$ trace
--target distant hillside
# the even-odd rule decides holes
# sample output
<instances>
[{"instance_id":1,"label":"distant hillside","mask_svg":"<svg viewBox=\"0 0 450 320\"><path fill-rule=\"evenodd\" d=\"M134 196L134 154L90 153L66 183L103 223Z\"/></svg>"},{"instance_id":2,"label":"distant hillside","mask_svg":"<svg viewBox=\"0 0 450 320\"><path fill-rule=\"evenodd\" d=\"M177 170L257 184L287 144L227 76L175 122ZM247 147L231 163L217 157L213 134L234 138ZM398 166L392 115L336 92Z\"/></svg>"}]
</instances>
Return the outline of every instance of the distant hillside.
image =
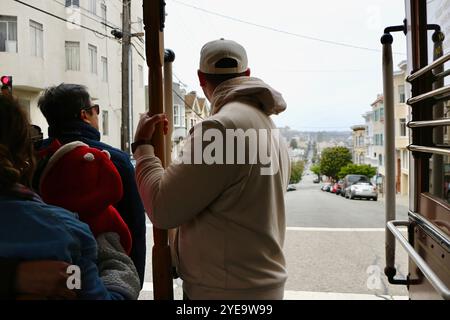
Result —
<instances>
[{"instance_id":1,"label":"distant hillside","mask_svg":"<svg viewBox=\"0 0 450 320\"><path fill-rule=\"evenodd\" d=\"M351 131L299 131L292 129L288 127L279 128L280 134L284 137L289 141L294 138L298 138L300 140L312 141L316 142L335 141L341 141L347 143L351 135Z\"/></svg>"}]
</instances>

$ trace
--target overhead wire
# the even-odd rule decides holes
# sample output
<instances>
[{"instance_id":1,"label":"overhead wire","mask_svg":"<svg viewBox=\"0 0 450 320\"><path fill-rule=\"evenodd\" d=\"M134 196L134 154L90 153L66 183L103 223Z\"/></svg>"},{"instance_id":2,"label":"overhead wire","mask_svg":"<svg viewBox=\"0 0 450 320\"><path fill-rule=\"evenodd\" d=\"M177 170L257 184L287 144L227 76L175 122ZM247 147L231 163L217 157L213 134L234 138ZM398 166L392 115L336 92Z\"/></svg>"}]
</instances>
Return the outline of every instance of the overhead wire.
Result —
<instances>
[{"instance_id":1,"label":"overhead wire","mask_svg":"<svg viewBox=\"0 0 450 320\"><path fill-rule=\"evenodd\" d=\"M245 20L229 16L216 12L212 11L193 5L177 0L172 0L174 3L207 13L208 14L217 16L226 19L245 24L275 32L284 34L308 40L329 44L339 46L356 49L374 52L381 52L381 50L357 45L329 40L307 35L292 32L283 30L269 26L247 21ZM394 54L401 55L405 55L405 53L394 52Z\"/></svg>"}]
</instances>

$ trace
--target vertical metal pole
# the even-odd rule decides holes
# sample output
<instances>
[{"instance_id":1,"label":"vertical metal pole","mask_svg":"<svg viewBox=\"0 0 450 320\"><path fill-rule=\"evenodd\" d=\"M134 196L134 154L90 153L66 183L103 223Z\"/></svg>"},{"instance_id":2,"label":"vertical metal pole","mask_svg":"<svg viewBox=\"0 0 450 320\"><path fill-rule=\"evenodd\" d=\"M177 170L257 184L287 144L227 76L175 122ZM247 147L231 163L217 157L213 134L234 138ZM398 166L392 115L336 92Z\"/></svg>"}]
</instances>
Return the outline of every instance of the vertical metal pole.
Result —
<instances>
[{"instance_id":1,"label":"vertical metal pole","mask_svg":"<svg viewBox=\"0 0 450 320\"><path fill-rule=\"evenodd\" d=\"M393 66L392 49L393 37L389 34L383 34L381 41L383 45L382 56L383 80L384 101L385 109L385 126L384 130L385 140L385 210L386 223L395 219L396 215L396 199L395 144L394 96L393 75ZM386 247L386 270L393 270L394 276L396 271L394 267L395 261L395 236L388 230L386 225L385 235L386 239L385 243Z\"/></svg>"},{"instance_id":2,"label":"vertical metal pole","mask_svg":"<svg viewBox=\"0 0 450 320\"><path fill-rule=\"evenodd\" d=\"M432 183L432 194L440 198L444 198L444 174L443 170L444 166L444 160L442 155L432 155L432 175L431 179ZM433 59L435 60L439 58L443 55L443 48L442 44L445 37L443 33L437 30L433 35L434 48ZM434 144L442 144L444 136L443 127L439 126L434 128L433 133L433 140ZM433 119L440 119L444 117L444 107L443 102L439 102L438 104L433 107ZM444 86L444 79L442 78L434 82L433 86L433 90L440 88ZM434 70L434 74L444 72L444 65L441 65Z\"/></svg>"},{"instance_id":3,"label":"vertical metal pole","mask_svg":"<svg viewBox=\"0 0 450 320\"><path fill-rule=\"evenodd\" d=\"M165 137L165 153L166 167L170 165L172 157L172 145L173 123L173 89L172 82L173 84L172 69L172 65L175 58L175 54L172 50L166 49L164 59L164 105L165 113L169 121L169 128L168 132Z\"/></svg>"},{"instance_id":4,"label":"vertical metal pole","mask_svg":"<svg viewBox=\"0 0 450 320\"><path fill-rule=\"evenodd\" d=\"M169 120L169 126L168 131L165 137L165 165L166 167L170 166L172 158L172 151L173 141L172 141L174 118L173 107L173 83L172 66L175 59L175 54L171 49L166 49L164 57L164 110L166 115ZM176 274L177 272L176 267L177 255L176 257L177 243L176 245L177 237L177 233L178 229L170 229L168 231L169 245L171 249L172 267L173 273Z\"/></svg>"}]
</instances>

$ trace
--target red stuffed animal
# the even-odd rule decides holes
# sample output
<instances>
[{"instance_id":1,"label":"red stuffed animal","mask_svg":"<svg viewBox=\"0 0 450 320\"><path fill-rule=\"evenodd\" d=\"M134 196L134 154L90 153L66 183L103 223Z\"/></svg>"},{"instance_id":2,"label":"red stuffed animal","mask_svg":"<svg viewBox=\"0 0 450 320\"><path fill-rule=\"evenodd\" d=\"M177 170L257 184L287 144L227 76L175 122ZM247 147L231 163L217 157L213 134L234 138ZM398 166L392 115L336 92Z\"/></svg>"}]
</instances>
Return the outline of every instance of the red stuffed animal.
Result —
<instances>
[{"instance_id":1,"label":"red stuffed animal","mask_svg":"<svg viewBox=\"0 0 450 320\"><path fill-rule=\"evenodd\" d=\"M119 234L121 243L126 253L130 254L132 243L130 231L118 212L113 206L122 198L123 192L121 177L111 160L108 152L92 148L82 142L77 141L60 146L50 158L40 178L40 191L42 198L46 203L62 207L78 214L81 221L88 224L95 237L102 233L109 232L115 232Z\"/></svg>"}]
</instances>

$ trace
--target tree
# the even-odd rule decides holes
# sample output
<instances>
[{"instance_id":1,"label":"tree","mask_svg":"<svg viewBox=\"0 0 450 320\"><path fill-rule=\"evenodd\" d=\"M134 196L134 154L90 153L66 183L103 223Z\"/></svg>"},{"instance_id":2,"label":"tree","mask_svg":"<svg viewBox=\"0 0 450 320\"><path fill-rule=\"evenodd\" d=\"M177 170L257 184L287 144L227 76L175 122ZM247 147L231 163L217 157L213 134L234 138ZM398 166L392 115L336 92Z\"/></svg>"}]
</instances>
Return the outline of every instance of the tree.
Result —
<instances>
[{"instance_id":1,"label":"tree","mask_svg":"<svg viewBox=\"0 0 450 320\"><path fill-rule=\"evenodd\" d=\"M333 147L331 148L326 148L322 151L322 155L320 161L321 173L335 180L338 178L338 173L340 172L341 168L352 162L352 156L349 149L345 147Z\"/></svg>"},{"instance_id":2,"label":"tree","mask_svg":"<svg viewBox=\"0 0 450 320\"><path fill-rule=\"evenodd\" d=\"M291 163L291 167L290 184L295 184L301 181L304 169L304 162L302 161L296 161Z\"/></svg>"},{"instance_id":3,"label":"tree","mask_svg":"<svg viewBox=\"0 0 450 320\"><path fill-rule=\"evenodd\" d=\"M298 144L296 139L291 139L290 143L290 147L293 149L297 149L298 148Z\"/></svg>"},{"instance_id":4,"label":"tree","mask_svg":"<svg viewBox=\"0 0 450 320\"><path fill-rule=\"evenodd\" d=\"M310 167L310 169L313 173L317 175L319 180L321 180L320 177L321 172L320 163L316 164L314 164L314 165Z\"/></svg>"},{"instance_id":5,"label":"tree","mask_svg":"<svg viewBox=\"0 0 450 320\"><path fill-rule=\"evenodd\" d=\"M377 170L376 168L366 164L362 165L353 164L349 164L343 167L342 167L338 175L339 178L342 178L349 174L353 174L364 175L368 177L369 179L376 175Z\"/></svg>"}]
</instances>

